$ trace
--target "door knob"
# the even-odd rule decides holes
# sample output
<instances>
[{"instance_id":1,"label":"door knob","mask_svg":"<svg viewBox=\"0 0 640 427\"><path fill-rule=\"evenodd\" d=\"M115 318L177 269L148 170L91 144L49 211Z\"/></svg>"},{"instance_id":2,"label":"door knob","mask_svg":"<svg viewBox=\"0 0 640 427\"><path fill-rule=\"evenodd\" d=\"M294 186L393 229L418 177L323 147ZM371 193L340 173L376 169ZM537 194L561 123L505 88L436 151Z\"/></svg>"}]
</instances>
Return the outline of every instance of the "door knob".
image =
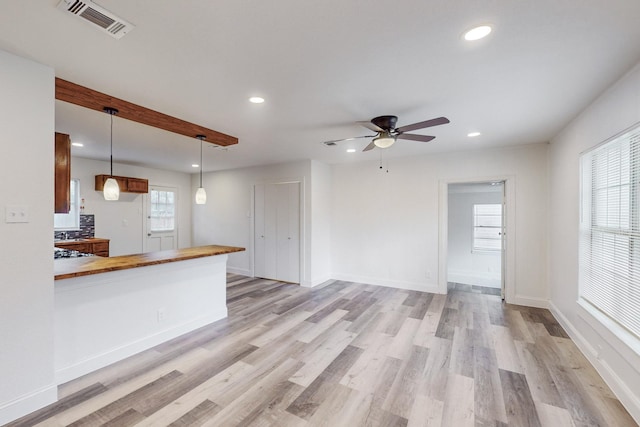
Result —
<instances>
[{"instance_id":1,"label":"door knob","mask_svg":"<svg viewBox=\"0 0 640 427\"><path fill-rule=\"evenodd\" d=\"M151 233L148 233L147 236L151 236Z\"/></svg>"}]
</instances>

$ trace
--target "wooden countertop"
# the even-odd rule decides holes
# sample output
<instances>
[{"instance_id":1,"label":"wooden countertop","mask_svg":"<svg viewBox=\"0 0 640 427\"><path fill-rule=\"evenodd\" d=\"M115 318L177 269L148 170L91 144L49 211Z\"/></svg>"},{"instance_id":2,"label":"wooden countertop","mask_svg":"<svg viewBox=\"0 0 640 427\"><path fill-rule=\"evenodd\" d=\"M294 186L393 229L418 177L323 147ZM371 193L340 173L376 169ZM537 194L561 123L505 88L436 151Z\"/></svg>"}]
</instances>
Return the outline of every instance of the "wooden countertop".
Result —
<instances>
[{"instance_id":1,"label":"wooden countertop","mask_svg":"<svg viewBox=\"0 0 640 427\"><path fill-rule=\"evenodd\" d=\"M118 256L114 257L86 257L67 259L59 259L54 261L54 279L58 280L127 269L173 262L244 251L246 248L228 246L211 245L204 246L131 255Z\"/></svg>"},{"instance_id":2,"label":"wooden countertop","mask_svg":"<svg viewBox=\"0 0 640 427\"><path fill-rule=\"evenodd\" d=\"M75 239L55 240L54 243L54 247L62 247L72 245L79 243L90 243L109 242L109 239L99 238L91 237L93 238L79 238Z\"/></svg>"}]
</instances>

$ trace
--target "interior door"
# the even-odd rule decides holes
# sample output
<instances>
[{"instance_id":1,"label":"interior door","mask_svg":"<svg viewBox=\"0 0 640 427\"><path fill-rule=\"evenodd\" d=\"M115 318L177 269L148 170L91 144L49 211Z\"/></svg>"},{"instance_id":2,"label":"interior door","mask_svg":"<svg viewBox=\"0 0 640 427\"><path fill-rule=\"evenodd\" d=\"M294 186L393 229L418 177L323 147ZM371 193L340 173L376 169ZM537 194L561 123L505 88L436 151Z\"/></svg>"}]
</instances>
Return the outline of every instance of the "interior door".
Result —
<instances>
[{"instance_id":1,"label":"interior door","mask_svg":"<svg viewBox=\"0 0 640 427\"><path fill-rule=\"evenodd\" d=\"M149 193L145 195L145 226L146 234L143 240L143 252L150 252L174 249L177 249L177 204L178 196L177 189L172 187L150 186Z\"/></svg>"},{"instance_id":2,"label":"interior door","mask_svg":"<svg viewBox=\"0 0 640 427\"><path fill-rule=\"evenodd\" d=\"M254 198L255 226L254 242L255 240L254 276L295 283L300 283L300 182L295 182L264 184L254 186L255 194Z\"/></svg>"}]
</instances>

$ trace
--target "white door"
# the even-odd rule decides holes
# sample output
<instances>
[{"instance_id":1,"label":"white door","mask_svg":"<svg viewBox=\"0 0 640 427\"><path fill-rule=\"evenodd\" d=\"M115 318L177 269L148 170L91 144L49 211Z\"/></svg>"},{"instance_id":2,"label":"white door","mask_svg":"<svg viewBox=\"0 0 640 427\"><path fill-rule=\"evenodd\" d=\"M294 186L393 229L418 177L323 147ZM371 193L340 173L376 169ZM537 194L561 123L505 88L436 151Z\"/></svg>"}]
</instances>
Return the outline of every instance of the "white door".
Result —
<instances>
[{"instance_id":1,"label":"white door","mask_svg":"<svg viewBox=\"0 0 640 427\"><path fill-rule=\"evenodd\" d=\"M146 232L143 241L143 252L150 252L174 249L177 249L177 204L178 196L176 188L156 186L150 186L149 192L145 197L145 228Z\"/></svg>"},{"instance_id":2,"label":"white door","mask_svg":"<svg viewBox=\"0 0 640 427\"><path fill-rule=\"evenodd\" d=\"M254 203L255 207L255 246L255 276L295 283L300 283L300 182L287 182L287 183L259 184L254 187L255 193Z\"/></svg>"}]
</instances>

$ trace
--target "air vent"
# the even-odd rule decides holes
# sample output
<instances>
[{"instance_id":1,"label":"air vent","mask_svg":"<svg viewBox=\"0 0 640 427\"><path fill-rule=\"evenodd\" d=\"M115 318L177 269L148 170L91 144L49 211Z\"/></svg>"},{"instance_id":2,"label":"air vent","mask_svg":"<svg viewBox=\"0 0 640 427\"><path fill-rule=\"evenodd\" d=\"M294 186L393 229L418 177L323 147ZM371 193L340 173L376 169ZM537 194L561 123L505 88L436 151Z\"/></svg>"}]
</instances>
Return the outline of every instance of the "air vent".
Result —
<instances>
[{"instance_id":1,"label":"air vent","mask_svg":"<svg viewBox=\"0 0 640 427\"><path fill-rule=\"evenodd\" d=\"M91 1L67 0L63 0L58 4L58 8L67 12L89 23L95 28L97 28L117 39L121 38L130 31L136 27L125 20L120 18Z\"/></svg>"}]
</instances>

